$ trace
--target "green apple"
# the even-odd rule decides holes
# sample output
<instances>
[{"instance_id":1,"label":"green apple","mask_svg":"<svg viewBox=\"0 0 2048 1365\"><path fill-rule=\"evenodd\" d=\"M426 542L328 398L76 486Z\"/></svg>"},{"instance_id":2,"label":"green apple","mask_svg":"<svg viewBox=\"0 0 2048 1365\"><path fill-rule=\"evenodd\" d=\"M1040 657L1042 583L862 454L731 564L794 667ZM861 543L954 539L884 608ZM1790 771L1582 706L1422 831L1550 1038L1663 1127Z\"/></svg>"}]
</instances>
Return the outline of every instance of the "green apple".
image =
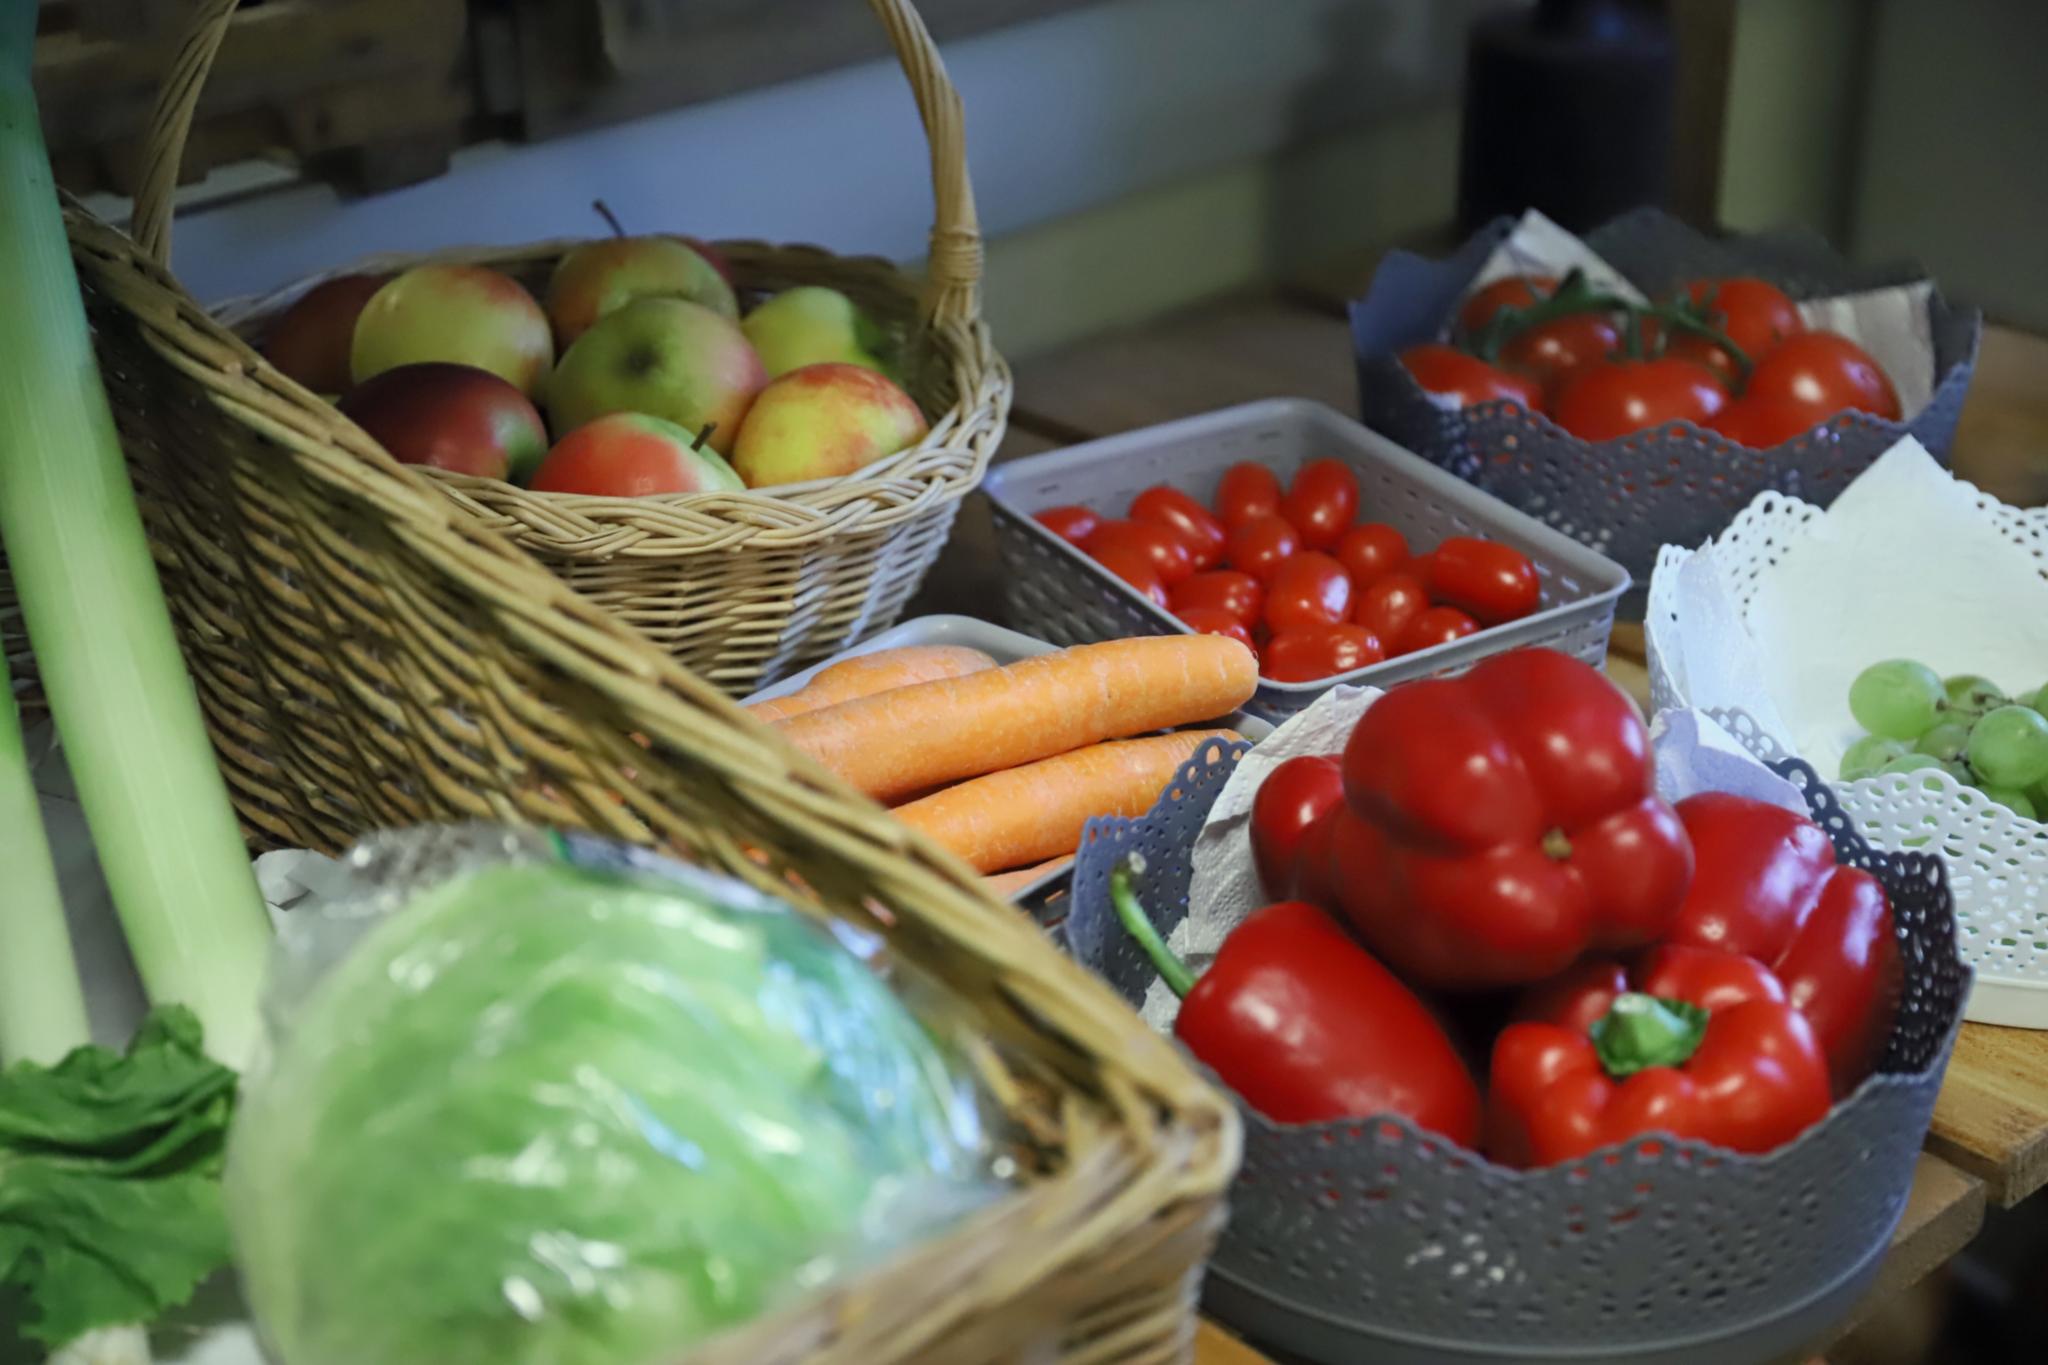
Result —
<instances>
[{"instance_id":1,"label":"green apple","mask_svg":"<svg viewBox=\"0 0 2048 1365\"><path fill-rule=\"evenodd\" d=\"M531 480L531 487L540 491L619 497L706 492L740 492L745 487L722 455L696 444L693 433L666 420L640 413L614 413L597 419L566 434L550 450Z\"/></svg>"},{"instance_id":2,"label":"green apple","mask_svg":"<svg viewBox=\"0 0 2048 1365\"><path fill-rule=\"evenodd\" d=\"M738 305L732 288L705 256L669 236L596 240L573 249L559 261L548 287L546 308L558 347L565 350L600 318L639 297L680 298L703 305L728 318L738 318Z\"/></svg>"},{"instance_id":3,"label":"green apple","mask_svg":"<svg viewBox=\"0 0 2048 1365\"><path fill-rule=\"evenodd\" d=\"M766 380L760 361L735 322L704 306L679 299L654 297L634 300L601 318L569 348L547 386L547 407L554 431L566 432L612 412L639 412L661 417L695 433L711 427L708 444L722 455L730 453L744 417Z\"/></svg>"},{"instance_id":4,"label":"green apple","mask_svg":"<svg viewBox=\"0 0 2048 1365\"><path fill-rule=\"evenodd\" d=\"M741 324L772 379L808 365L833 362L855 364L887 374L890 368L879 358L889 339L883 329L840 292L823 286L801 286L781 292L753 309Z\"/></svg>"},{"instance_id":5,"label":"green apple","mask_svg":"<svg viewBox=\"0 0 2048 1365\"><path fill-rule=\"evenodd\" d=\"M781 485L847 475L911 446L926 434L929 424L913 399L886 376L866 367L843 362L803 367L769 383L760 394L739 431L732 464L749 487Z\"/></svg>"},{"instance_id":6,"label":"green apple","mask_svg":"<svg viewBox=\"0 0 2048 1365\"><path fill-rule=\"evenodd\" d=\"M356 384L402 365L443 362L473 366L493 373L530 395L538 390L555 357L547 318L534 298L514 279L498 271L474 265L432 264L408 269L378 289L362 309L355 325L351 348L351 373Z\"/></svg>"}]
</instances>

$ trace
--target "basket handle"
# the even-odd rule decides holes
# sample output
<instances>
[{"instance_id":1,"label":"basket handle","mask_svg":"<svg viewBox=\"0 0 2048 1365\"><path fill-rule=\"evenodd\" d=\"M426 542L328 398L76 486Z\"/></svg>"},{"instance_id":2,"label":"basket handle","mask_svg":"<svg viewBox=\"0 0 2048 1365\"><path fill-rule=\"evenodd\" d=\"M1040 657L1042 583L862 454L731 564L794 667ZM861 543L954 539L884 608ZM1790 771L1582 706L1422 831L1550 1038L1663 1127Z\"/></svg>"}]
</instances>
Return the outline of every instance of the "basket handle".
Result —
<instances>
[{"instance_id":1,"label":"basket handle","mask_svg":"<svg viewBox=\"0 0 2048 1365\"><path fill-rule=\"evenodd\" d=\"M869 0L869 5L886 30L916 100L929 142L935 206L924 310L933 323L967 323L978 317L983 254L977 211L967 168L963 105L928 30L910 0ZM143 171L134 201L129 234L157 265L168 268L175 188L198 100L239 0L199 0L170 69L157 93L144 150Z\"/></svg>"}]
</instances>

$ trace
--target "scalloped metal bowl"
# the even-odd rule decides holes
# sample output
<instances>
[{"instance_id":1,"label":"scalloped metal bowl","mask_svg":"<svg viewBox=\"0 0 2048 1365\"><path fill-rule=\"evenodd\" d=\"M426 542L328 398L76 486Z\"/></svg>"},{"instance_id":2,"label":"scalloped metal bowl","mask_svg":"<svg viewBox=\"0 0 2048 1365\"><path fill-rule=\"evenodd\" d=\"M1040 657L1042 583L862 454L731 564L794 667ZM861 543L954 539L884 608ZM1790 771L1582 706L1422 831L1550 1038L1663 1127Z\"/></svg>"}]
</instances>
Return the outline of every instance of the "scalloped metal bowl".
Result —
<instances>
[{"instance_id":1,"label":"scalloped metal bowl","mask_svg":"<svg viewBox=\"0 0 2048 1365\"><path fill-rule=\"evenodd\" d=\"M1793 759L1771 766L1800 787L1843 862L1871 870L1889 891L1907 972L1899 1017L1878 1071L1797 1142L1759 1159L1692 1142L1656 1138L1605 1150L1570 1166L1513 1172L1393 1115L1311 1125L1278 1125L1244 1108L1246 1153L1206 1292L1210 1309L1254 1338L1322 1362L1577 1361L1749 1365L1799 1347L1843 1314L1868 1285L1903 1209L1970 980L1954 946L1953 905L1941 861L1926 855L1881 853L1863 842L1813 769ZM1133 851L1145 857L1146 906L1163 932L1186 915L1193 840L1244 746L1206 745L1145 818L1093 822L1076 867L1066 946L1136 1006L1154 973L1117 922L1107 896L1108 873Z\"/></svg>"}]
</instances>

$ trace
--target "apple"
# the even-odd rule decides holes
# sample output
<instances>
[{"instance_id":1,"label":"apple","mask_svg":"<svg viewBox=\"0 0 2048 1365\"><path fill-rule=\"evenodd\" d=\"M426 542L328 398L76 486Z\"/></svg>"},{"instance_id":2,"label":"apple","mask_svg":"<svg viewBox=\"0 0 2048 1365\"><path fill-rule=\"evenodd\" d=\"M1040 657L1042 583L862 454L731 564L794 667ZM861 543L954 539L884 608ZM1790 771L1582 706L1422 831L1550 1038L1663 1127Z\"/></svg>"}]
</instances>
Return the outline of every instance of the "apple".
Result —
<instances>
[{"instance_id":1,"label":"apple","mask_svg":"<svg viewBox=\"0 0 2048 1365\"><path fill-rule=\"evenodd\" d=\"M737 291L738 286L736 276L729 260L723 253L706 241L692 236L678 235L675 239L690 247L706 260L718 273L728 286Z\"/></svg>"},{"instance_id":2,"label":"apple","mask_svg":"<svg viewBox=\"0 0 2048 1365\"><path fill-rule=\"evenodd\" d=\"M305 293L271 323L261 347L267 359L282 373L314 392L329 396L342 393L352 385L350 351L357 319L370 298L392 278L389 274L350 274L328 280Z\"/></svg>"},{"instance_id":3,"label":"apple","mask_svg":"<svg viewBox=\"0 0 2048 1365\"><path fill-rule=\"evenodd\" d=\"M565 350L600 318L638 297L667 297L688 299L732 319L739 315L734 290L703 255L671 237L640 237L597 240L574 248L559 261L548 288L546 307L557 346Z\"/></svg>"},{"instance_id":4,"label":"apple","mask_svg":"<svg viewBox=\"0 0 2048 1365\"><path fill-rule=\"evenodd\" d=\"M516 280L496 270L474 265L430 264L406 270L380 288L365 305L355 327L351 355L351 373L356 384L401 365L440 361L474 366L492 372L530 395L536 392L553 362L554 352L547 318L534 298Z\"/></svg>"},{"instance_id":5,"label":"apple","mask_svg":"<svg viewBox=\"0 0 2048 1365\"><path fill-rule=\"evenodd\" d=\"M697 444L692 433L672 422L643 413L620 412L600 417L565 434L549 452L530 483L538 491L621 497L707 492L743 492L744 485L727 461L716 452Z\"/></svg>"},{"instance_id":6,"label":"apple","mask_svg":"<svg viewBox=\"0 0 2048 1365\"><path fill-rule=\"evenodd\" d=\"M913 399L886 376L864 366L827 362L801 368L773 381L761 391L739 432L732 464L749 487L787 484L845 475L909 447L925 435L929 424Z\"/></svg>"},{"instance_id":7,"label":"apple","mask_svg":"<svg viewBox=\"0 0 2048 1365\"><path fill-rule=\"evenodd\" d=\"M377 375L345 394L338 407L401 462L518 482L531 474L548 450L548 434L537 409L521 391L499 376L475 367L441 361L400 366Z\"/></svg>"},{"instance_id":8,"label":"apple","mask_svg":"<svg viewBox=\"0 0 2048 1365\"><path fill-rule=\"evenodd\" d=\"M841 292L823 286L801 286L781 292L753 309L741 323L744 333L757 350L771 379L807 365L834 362L860 365L887 374L888 368L877 355L889 340L886 333Z\"/></svg>"},{"instance_id":9,"label":"apple","mask_svg":"<svg viewBox=\"0 0 2048 1365\"><path fill-rule=\"evenodd\" d=\"M694 433L711 427L708 444L721 455L730 454L742 420L767 379L759 359L735 322L702 305L674 298L641 298L605 315L570 347L549 382L545 401L555 430L565 432L612 412L641 412L669 420Z\"/></svg>"}]
</instances>

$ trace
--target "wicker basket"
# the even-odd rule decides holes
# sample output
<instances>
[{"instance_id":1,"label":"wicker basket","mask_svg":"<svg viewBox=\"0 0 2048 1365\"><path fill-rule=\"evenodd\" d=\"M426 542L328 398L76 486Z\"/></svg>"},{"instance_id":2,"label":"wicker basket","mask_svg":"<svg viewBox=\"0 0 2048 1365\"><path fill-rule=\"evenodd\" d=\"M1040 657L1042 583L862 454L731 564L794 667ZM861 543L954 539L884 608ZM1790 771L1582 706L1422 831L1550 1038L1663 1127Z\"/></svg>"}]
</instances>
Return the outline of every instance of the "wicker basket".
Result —
<instances>
[{"instance_id":1,"label":"wicker basket","mask_svg":"<svg viewBox=\"0 0 2048 1365\"><path fill-rule=\"evenodd\" d=\"M167 220L145 216L144 246L75 211L68 225L95 343L183 649L231 791L255 845L336 850L368 830L414 822L482 818L583 828L672 850L873 932L978 1003L998 1101L1014 1123L1024 1181L1015 1195L953 1233L687 1355L678 1365L865 1365L1032 1360L1115 1365L1186 1359L1200 1267L1217 1234L1241 1136L1231 1107L1101 985L1063 958L1028 919L987 895L970 869L784 746L715 688L519 551L478 516L271 369L178 288L161 261ZM902 48L936 71L923 25L905 0L871 0ZM167 88L175 90L206 64L204 39L188 44Z\"/></svg>"},{"instance_id":2,"label":"wicker basket","mask_svg":"<svg viewBox=\"0 0 2048 1365\"><path fill-rule=\"evenodd\" d=\"M945 542L962 498L978 484L1003 435L1013 384L978 314L982 243L967 169L961 102L922 26L888 22L889 35L914 91L930 142L936 214L925 290L884 259L838 257L814 247L722 242L744 293L823 284L843 291L905 342L905 382L933 422L929 435L910 450L849 476L782 493L697 494L620 499L536 492L500 480L428 470L434 485L579 590L642 631L701 675L738 697L894 624ZM206 68L202 58L177 101L159 110L154 147L161 159L137 196L133 232L153 252L167 241L175 168ZM384 257L347 268L402 269L428 260L487 263L539 288L571 240L521 246ZM298 296L335 271L222 311L222 320L249 337ZM222 17L210 32L217 41L233 6L213 4ZM336 427L347 420L327 409L323 419Z\"/></svg>"}]
</instances>

